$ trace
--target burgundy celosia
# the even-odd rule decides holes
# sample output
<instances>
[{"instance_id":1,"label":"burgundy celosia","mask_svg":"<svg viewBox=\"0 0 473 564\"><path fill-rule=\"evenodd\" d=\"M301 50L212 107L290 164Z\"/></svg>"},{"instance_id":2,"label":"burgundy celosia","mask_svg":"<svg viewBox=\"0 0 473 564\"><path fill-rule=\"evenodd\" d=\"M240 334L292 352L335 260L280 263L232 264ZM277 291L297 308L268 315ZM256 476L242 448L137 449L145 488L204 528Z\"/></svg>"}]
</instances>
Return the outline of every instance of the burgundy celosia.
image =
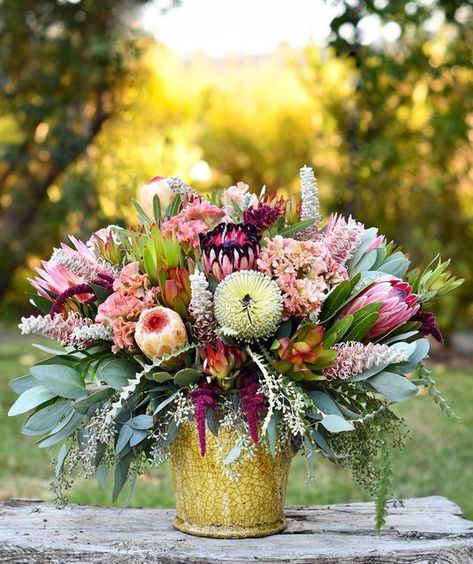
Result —
<instances>
[{"instance_id":1,"label":"burgundy celosia","mask_svg":"<svg viewBox=\"0 0 473 564\"><path fill-rule=\"evenodd\" d=\"M257 208L251 207L246 210L243 215L244 223L247 225L253 225L259 233L261 233L273 224L274 224L279 217L281 217L282 213L281 209L278 207L271 206L264 203L260 202Z\"/></svg>"},{"instance_id":2,"label":"burgundy celosia","mask_svg":"<svg viewBox=\"0 0 473 564\"><path fill-rule=\"evenodd\" d=\"M418 321L422 323L422 325L419 330L424 336L431 334L439 343L443 343L444 341L443 335L438 324L435 316L433 313L424 311L422 306L417 313L410 319L413 321Z\"/></svg>"},{"instance_id":3,"label":"burgundy celosia","mask_svg":"<svg viewBox=\"0 0 473 564\"><path fill-rule=\"evenodd\" d=\"M375 323L368 334L367 338L372 340L382 336L393 330L409 320L417 313L420 307L417 295L412 293L411 286L407 283L393 277L386 275L375 282L360 294L342 311L341 316L346 316L355 313L365 306L376 302L382 304Z\"/></svg>"},{"instance_id":4,"label":"burgundy celosia","mask_svg":"<svg viewBox=\"0 0 473 564\"><path fill-rule=\"evenodd\" d=\"M258 392L260 384L255 374L247 374L242 378L240 390L240 403L241 411L245 414L247 421L249 434L254 444L258 444L258 439L259 415L267 410L264 401L264 395Z\"/></svg>"},{"instance_id":5,"label":"burgundy celosia","mask_svg":"<svg viewBox=\"0 0 473 564\"><path fill-rule=\"evenodd\" d=\"M195 417L199 440L200 450L201 456L205 456L206 450L206 409L209 408L215 411L216 405L215 398L219 391L217 386L205 382L198 388L191 391L189 395L193 402L195 407Z\"/></svg>"},{"instance_id":6,"label":"burgundy celosia","mask_svg":"<svg viewBox=\"0 0 473 564\"><path fill-rule=\"evenodd\" d=\"M207 274L211 274L219 281L232 272L242 270L250 270L254 268L259 250L259 240L258 233L255 227L251 225L236 224L230 223L221 223L216 228L204 235L200 235L200 243L202 254L202 261L204 269Z\"/></svg>"}]
</instances>

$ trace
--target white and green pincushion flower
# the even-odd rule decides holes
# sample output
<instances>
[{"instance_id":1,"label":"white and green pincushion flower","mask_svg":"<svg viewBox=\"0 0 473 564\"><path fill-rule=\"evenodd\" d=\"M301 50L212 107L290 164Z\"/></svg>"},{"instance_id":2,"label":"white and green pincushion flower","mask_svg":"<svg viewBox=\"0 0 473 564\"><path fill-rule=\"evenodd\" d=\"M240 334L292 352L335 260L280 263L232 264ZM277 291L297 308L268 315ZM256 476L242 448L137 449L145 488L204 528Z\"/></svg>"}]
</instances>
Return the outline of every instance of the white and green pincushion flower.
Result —
<instances>
[{"instance_id":1,"label":"white and green pincushion flower","mask_svg":"<svg viewBox=\"0 0 473 564\"><path fill-rule=\"evenodd\" d=\"M227 276L217 287L214 298L214 308L217 321L223 332L233 336L239 340L250 342L268 337L275 333L281 320L283 309L283 300L279 287L271 278L257 271L250 270L236 272Z\"/></svg>"}]
</instances>

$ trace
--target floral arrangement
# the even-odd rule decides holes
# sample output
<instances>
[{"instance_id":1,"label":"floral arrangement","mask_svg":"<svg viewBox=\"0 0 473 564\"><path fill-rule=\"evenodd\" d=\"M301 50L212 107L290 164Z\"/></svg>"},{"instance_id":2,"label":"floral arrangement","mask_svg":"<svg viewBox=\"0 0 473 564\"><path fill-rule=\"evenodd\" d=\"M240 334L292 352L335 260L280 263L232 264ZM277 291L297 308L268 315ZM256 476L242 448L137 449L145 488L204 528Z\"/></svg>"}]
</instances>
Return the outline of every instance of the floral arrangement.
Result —
<instances>
[{"instance_id":1,"label":"floral arrangement","mask_svg":"<svg viewBox=\"0 0 473 564\"><path fill-rule=\"evenodd\" d=\"M238 465L253 454L256 443L274 454L287 445L306 456L309 473L316 452L346 469L377 498L376 527L383 526L390 487L390 447L402 445L407 431L392 409L393 404L412 398L423 385L448 415L453 415L423 362L429 351L428 335L442 342L442 334L428 304L462 284L447 272L448 263L435 259L426 269L409 271L409 260L396 245L354 219L332 214L323 226L313 169L301 168L301 198L252 194L243 182L204 198L179 178L156 178L142 188L137 208L140 226L129 229L112 225L95 233L86 244L72 237L46 260L31 283L37 292L30 301L42 314L21 319L20 332L56 339L62 348L37 347L53 355L32 367L30 373L10 383L19 396L9 415L31 412L22 427L23 434L40 437L39 448L61 445L55 459L55 490L61 501L73 469L104 482L107 467L114 467L114 500L130 476L136 477L147 465L157 466L167 459L168 449L184 421L196 422L202 457L206 452L206 431L217 434L220 427L233 429L234 448L221 454L222 471L238 480Z\"/></svg>"}]
</instances>

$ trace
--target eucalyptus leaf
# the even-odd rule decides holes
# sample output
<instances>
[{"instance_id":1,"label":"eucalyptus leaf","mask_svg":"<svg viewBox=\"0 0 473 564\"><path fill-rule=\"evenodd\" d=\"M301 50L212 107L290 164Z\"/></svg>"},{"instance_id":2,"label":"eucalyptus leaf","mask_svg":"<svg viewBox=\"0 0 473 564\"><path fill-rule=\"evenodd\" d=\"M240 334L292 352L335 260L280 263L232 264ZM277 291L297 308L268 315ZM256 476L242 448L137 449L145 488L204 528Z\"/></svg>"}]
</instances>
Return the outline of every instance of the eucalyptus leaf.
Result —
<instances>
[{"instance_id":1,"label":"eucalyptus leaf","mask_svg":"<svg viewBox=\"0 0 473 564\"><path fill-rule=\"evenodd\" d=\"M132 448L139 444L141 442L148 436L148 432L144 430L133 430L132 437L131 435L130 441L130 445Z\"/></svg>"},{"instance_id":2,"label":"eucalyptus leaf","mask_svg":"<svg viewBox=\"0 0 473 564\"><path fill-rule=\"evenodd\" d=\"M152 428L154 423L154 418L150 415L146 415L142 414L132 418L126 423L137 430L144 430Z\"/></svg>"},{"instance_id":3,"label":"eucalyptus leaf","mask_svg":"<svg viewBox=\"0 0 473 564\"><path fill-rule=\"evenodd\" d=\"M128 385L128 380L134 378L138 370L137 366L135 363L125 359L116 358L105 364L105 363L100 366L97 372L97 377L100 381L104 381L111 387L116 390L121 390Z\"/></svg>"},{"instance_id":4,"label":"eucalyptus leaf","mask_svg":"<svg viewBox=\"0 0 473 564\"><path fill-rule=\"evenodd\" d=\"M70 409L70 402L64 399L58 399L53 403L41 409L29 417L24 423L22 427L22 433L29 436L33 436L42 435L49 432L58 425L60 421Z\"/></svg>"},{"instance_id":5,"label":"eucalyptus leaf","mask_svg":"<svg viewBox=\"0 0 473 564\"><path fill-rule=\"evenodd\" d=\"M31 367L31 373L35 379L57 396L70 399L76 399L84 397L87 394L79 372L71 367L62 365L42 365Z\"/></svg>"},{"instance_id":6,"label":"eucalyptus leaf","mask_svg":"<svg viewBox=\"0 0 473 564\"><path fill-rule=\"evenodd\" d=\"M216 415L215 410L207 406L206 411L206 419L207 427L211 432L214 436L218 436L218 431L219 427L218 422Z\"/></svg>"},{"instance_id":7,"label":"eucalyptus leaf","mask_svg":"<svg viewBox=\"0 0 473 564\"><path fill-rule=\"evenodd\" d=\"M39 443L39 448L45 448L53 445L65 439L70 435L75 432L84 420L85 418L83 415L73 412L72 417L64 427L56 433L52 434Z\"/></svg>"},{"instance_id":8,"label":"eucalyptus leaf","mask_svg":"<svg viewBox=\"0 0 473 564\"><path fill-rule=\"evenodd\" d=\"M112 497L112 501L115 502L117 499L127 479L130 466L133 454L134 453L130 452L118 461L115 468L115 477Z\"/></svg>"},{"instance_id":9,"label":"eucalyptus leaf","mask_svg":"<svg viewBox=\"0 0 473 564\"><path fill-rule=\"evenodd\" d=\"M96 477L99 488L104 489L106 486L107 470L106 465L102 463L97 466L96 471Z\"/></svg>"},{"instance_id":10,"label":"eucalyptus leaf","mask_svg":"<svg viewBox=\"0 0 473 564\"><path fill-rule=\"evenodd\" d=\"M13 416L25 413L36 407L43 404L48 401L57 396L42 385L40 385L30 388L21 394L16 401L11 407L8 413L9 416Z\"/></svg>"},{"instance_id":11,"label":"eucalyptus leaf","mask_svg":"<svg viewBox=\"0 0 473 564\"><path fill-rule=\"evenodd\" d=\"M64 463L65 460L69 451L69 449L67 443L63 443L60 448L57 457L56 455L55 468L55 475L57 478L60 474L62 470Z\"/></svg>"},{"instance_id":12,"label":"eucalyptus leaf","mask_svg":"<svg viewBox=\"0 0 473 564\"><path fill-rule=\"evenodd\" d=\"M404 401L410 398L416 394L418 390L417 386L405 377L394 373L384 371L371 378L368 382L374 389L388 399L389 401L398 402Z\"/></svg>"},{"instance_id":13,"label":"eucalyptus leaf","mask_svg":"<svg viewBox=\"0 0 473 564\"><path fill-rule=\"evenodd\" d=\"M325 414L334 414L339 416L343 416L341 412L337 405L328 393L320 391L312 390L314 391L308 391L307 394L319 410L320 411Z\"/></svg>"},{"instance_id":14,"label":"eucalyptus leaf","mask_svg":"<svg viewBox=\"0 0 473 564\"><path fill-rule=\"evenodd\" d=\"M18 394L21 394L31 388L38 386L38 381L34 379L34 377L30 374L24 376L16 378L10 381L9 385L12 390Z\"/></svg>"},{"instance_id":15,"label":"eucalyptus leaf","mask_svg":"<svg viewBox=\"0 0 473 564\"><path fill-rule=\"evenodd\" d=\"M240 445L235 445L229 452L226 457L224 463L226 465L230 464L233 462L240 456L242 448Z\"/></svg>"},{"instance_id":16,"label":"eucalyptus leaf","mask_svg":"<svg viewBox=\"0 0 473 564\"><path fill-rule=\"evenodd\" d=\"M174 379L174 383L180 387L185 387L200 380L202 377L202 373L194 369L190 368L185 368L180 370L175 374Z\"/></svg>"},{"instance_id":17,"label":"eucalyptus leaf","mask_svg":"<svg viewBox=\"0 0 473 564\"><path fill-rule=\"evenodd\" d=\"M277 424L278 416L276 412L273 412L269 421L266 432L267 432L268 440L271 453L274 459L276 454L277 434Z\"/></svg>"},{"instance_id":18,"label":"eucalyptus leaf","mask_svg":"<svg viewBox=\"0 0 473 564\"><path fill-rule=\"evenodd\" d=\"M168 405L173 401L174 401L176 397L179 392L176 392L161 402L154 411L154 415L161 411Z\"/></svg>"},{"instance_id":19,"label":"eucalyptus leaf","mask_svg":"<svg viewBox=\"0 0 473 564\"><path fill-rule=\"evenodd\" d=\"M86 398L75 401L73 405L74 409L79 413L86 414L91 406L97 403L103 402L109 399L113 394L114 390L110 388L106 388L95 392L90 394Z\"/></svg>"},{"instance_id":20,"label":"eucalyptus leaf","mask_svg":"<svg viewBox=\"0 0 473 564\"><path fill-rule=\"evenodd\" d=\"M120 430L115 446L115 452L117 455L120 454L128 443L130 439L133 434L133 430L128 424L124 424Z\"/></svg>"},{"instance_id":21,"label":"eucalyptus leaf","mask_svg":"<svg viewBox=\"0 0 473 564\"><path fill-rule=\"evenodd\" d=\"M329 414L322 418L320 423L330 432L335 433L351 431L354 429L353 424L342 417L338 415L333 414Z\"/></svg>"},{"instance_id":22,"label":"eucalyptus leaf","mask_svg":"<svg viewBox=\"0 0 473 564\"><path fill-rule=\"evenodd\" d=\"M167 434L166 439L166 444L169 445L174 441L177 436L179 431L179 427L173 419L169 425Z\"/></svg>"},{"instance_id":23,"label":"eucalyptus leaf","mask_svg":"<svg viewBox=\"0 0 473 564\"><path fill-rule=\"evenodd\" d=\"M314 440L317 445L328 457L333 458L337 458L335 453L328 443L326 439L321 432L317 431L318 430L313 430L311 434Z\"/></svg>"}]
</instances>

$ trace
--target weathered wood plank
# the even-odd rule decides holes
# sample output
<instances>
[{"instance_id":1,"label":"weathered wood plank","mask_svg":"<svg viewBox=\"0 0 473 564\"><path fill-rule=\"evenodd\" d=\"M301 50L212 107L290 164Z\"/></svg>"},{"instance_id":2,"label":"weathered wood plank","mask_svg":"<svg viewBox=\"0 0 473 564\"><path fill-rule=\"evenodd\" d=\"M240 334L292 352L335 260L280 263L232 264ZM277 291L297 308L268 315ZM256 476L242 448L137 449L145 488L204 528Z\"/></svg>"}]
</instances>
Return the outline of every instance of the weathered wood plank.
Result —
<instances>
[{"instance_id":1,"label":"weathered wood plank","mask_svg":"<svg viewBox=\"0 0 473 564\"><path fill-rule=\"evenodd\" d=\"M288 527L282 534L261 539L220 540L191 537L174 530L172 526L173 510L125 509L72 506L60 511L45 503L23 500L0 503L0 563L17 564L70 563L129 564L142 563L151 564L200 563L204 562L234 564L247 562L270 563L398 563L416 563L420 564L443 563L462 564L473 563L473 523L464 519L458 506L442 496L392 502L387 524L379 538L373 530L373 504L369 503L310 507L292 507L287 509Z\"/></svg>"}]
</instances>

